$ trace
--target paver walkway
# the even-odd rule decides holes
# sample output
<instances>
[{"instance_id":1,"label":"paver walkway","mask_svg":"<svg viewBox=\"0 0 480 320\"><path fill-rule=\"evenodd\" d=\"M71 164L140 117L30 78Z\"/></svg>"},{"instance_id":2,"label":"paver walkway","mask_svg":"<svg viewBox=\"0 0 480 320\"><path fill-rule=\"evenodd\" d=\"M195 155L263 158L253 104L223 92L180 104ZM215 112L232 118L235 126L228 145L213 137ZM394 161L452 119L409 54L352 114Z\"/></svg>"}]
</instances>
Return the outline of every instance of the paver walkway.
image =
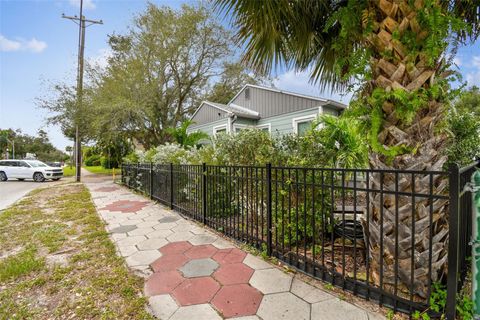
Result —
<instances>
[{"instance_id":1,"label":"paver walkway","mask_svg":"<svg viewBox=\"0 0 480 320\"><path fill-rule=\"evenodd\" d=\"M138 271L146 278L145 293L149 298L150 306L154 314L161 319L184 320L209 320L231 318L247 320L258 319L270 320L285 319L320 319L324 320L355 319L382 319L378 314L370 313L306 283L264 261L238 248L232 243L216 235L197 223L182 218L179 214L111 182L100 178L96 179L91 176L85 180L98 211L107 224L107 228L120 253L126 260L128 266Z\"/></svg>"}]
</instances>

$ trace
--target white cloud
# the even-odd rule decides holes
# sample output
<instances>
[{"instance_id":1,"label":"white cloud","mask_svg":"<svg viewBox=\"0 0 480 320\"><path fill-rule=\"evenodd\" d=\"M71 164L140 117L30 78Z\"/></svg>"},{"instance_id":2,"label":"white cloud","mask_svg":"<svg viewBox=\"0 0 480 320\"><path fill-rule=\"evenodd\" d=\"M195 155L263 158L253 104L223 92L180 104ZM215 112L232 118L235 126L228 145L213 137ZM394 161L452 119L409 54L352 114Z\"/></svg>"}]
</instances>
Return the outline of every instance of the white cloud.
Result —
<instances>
[{"instance_id":1,"label":"white cloud","mask_svg":"<svg viewBox=\"0 0 480 320\"><path fill-rule=\"evenodd\" d=\"M472 61L472 65L477 68L480 69L480 56L473 56Z\"/></svg>"},{"instance_id":2,"label":"white cloud","mask_svg":"<svg viewBox=\"0 0 480 320\"><path fill-rule=\"evenodd\" d=\"M17 38L16 40L12 40L7 38L0 34L0 51L6 52L11 51L28 51L36 53L39 53L43 51L47 48L47 43L43 41L37 40L35 37L30 40L26 40L21 38Z\"/></svg>"},{"instance_id":3,"label":"white cloud","mask_svg":"<svg viewBox=\"0 0 480 320\"><path fill-rule=\"evenodd\" d=\"M94 10L96 7L95 2L94 4L93 0L84 0L83 3L83 8L89 10ZM80 6L80 0L69 0L69 3L73 6L79 8Z\"/></svg>"},{"instance_id":4,"label":"white cloud","mask_svg":"<svg viewBox=\"0 0 480 320\"><path fill-rule=\"evenodd\" d=\"M10 40L6 38L2 35L0 33L0 51L16 51L20 49L21 47L21 43L17 41Z\"/></svg>"},{"instance_id":5,"label":"white cloud","mask_svg":"<svg viewBox=\"0 0 480 320\"><path fill-rule=\"evenodd\" d=\"M25 45L26 49L36 53L39 53L46 49L47 45L45 42L37 40L38 39L33 38L32 39L26 42Z\"/></svg>"},{"instance_id":6,"label":"white cloud","mask_svg":"<svg viewBox=\"0 0 480 320\"><path fill-rule=\"evenodd\" d=\"M108 60L112 55L112 51L107 48L106 48L98 50L98 55L88 58L87 59L88 63L94 66L98 67L102 69L106 68L108 64Z\"/></svg>"},{"instance_id":7,"label":"white cloud","mask_svg":"<svg viewBox=\"0 0 480 320\"><path fill-rule=\"evenodd\" d=\"M282 74L278 75L276 79L273 81L276 88L283 90L302 94L315 96L323 98L335 100L343 103L348 104L353 94L348 92L344 93L335 92L331 94L329 90L322 92L319 85L314 84L310 83L310 75L309 71L295 72L293 69Z\"/></svg>"},{"instance_id":8,"label":"white cloud","mask_svg":"<svg viewBox=\"0 0 480 320\"><path fill-rule=\"evenodd\" d=\"M476 86L480 86L480 56L473 56L465 78L469 86L476 85Z\"/></svg>"}]
</instances>

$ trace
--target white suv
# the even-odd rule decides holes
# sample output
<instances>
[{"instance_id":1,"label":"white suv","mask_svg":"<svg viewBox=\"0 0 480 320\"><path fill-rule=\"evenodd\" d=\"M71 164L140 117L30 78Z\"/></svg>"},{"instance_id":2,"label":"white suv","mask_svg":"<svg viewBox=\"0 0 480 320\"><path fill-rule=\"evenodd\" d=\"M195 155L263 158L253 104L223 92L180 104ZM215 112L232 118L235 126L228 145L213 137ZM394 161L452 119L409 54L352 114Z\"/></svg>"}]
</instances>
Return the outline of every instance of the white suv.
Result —
<instances>
[{"instance_id":1,"label":"white suv","mask_svg":"<svg viewBox=\"0 0 480 320\"><path fill-rule=\"evenodd\" d=\"M63 170L60 168L51 167L44 163L40 161L34 160L0 160L0 181L6 181L11 178L20 180L31 179L37 182L42 182L48 179L56 181L63 177Z\"/></svg>"}]
</instances>

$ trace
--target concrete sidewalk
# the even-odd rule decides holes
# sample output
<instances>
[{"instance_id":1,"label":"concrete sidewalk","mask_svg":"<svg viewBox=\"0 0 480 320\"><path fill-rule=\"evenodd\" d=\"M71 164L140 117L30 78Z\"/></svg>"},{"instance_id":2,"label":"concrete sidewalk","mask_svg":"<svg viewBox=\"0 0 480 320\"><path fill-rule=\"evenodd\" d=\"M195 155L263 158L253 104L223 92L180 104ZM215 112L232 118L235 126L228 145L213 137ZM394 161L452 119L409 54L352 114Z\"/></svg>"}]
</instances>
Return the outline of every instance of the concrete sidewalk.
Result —
<instances>
[{"instance_id":1,"label":"concrete sidewalk","mask_svg":"<svg viewBox=\"0 0 480 320\"><path fill-rule=\"evenodd\" d=\"M149 297L150 307L157 318L174 320L255 319L273 320L280 319L320 319L324 320L355 319L384 319L380 315L369 312L308 284L291 274L287 274L273 265L236 247L233 243L218 236L201 225L183 218L179 214L113 183L110 179L95 178L90 176L84 180L91 193L98 212L105 221L119 252L126 259L126 263L145 277L145 294Z\"/></svg>"}]
</instances>

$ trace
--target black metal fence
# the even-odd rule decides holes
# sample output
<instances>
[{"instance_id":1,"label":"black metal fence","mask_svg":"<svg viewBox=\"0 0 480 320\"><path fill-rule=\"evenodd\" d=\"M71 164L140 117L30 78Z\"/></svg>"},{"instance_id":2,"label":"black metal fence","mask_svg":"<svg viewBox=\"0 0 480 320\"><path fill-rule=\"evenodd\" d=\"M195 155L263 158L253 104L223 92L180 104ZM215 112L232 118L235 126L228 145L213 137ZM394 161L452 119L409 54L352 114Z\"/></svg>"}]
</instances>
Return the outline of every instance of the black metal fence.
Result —
<instances>
[{"instance_id":1,"label":"black metal fence","mask_svg":"<svg viewBox=\"0 0 480 320\"><path fill-rule=\"evenodd\" d=\"M471 252L469 242L472 230L472 208L471 195L462 191L479 162L462 169L454 165L447 171L421 171L305 168L300 167L244 166L179 165L130 164L122 166L122 182L129 187L145 193L152 198L230 237L253 246L305 273L366 298L405 313L427 310L434 281L447 285L447 319L455 319L455 297L466 275L468 258Z\"/></svg>"}]
</instances>

